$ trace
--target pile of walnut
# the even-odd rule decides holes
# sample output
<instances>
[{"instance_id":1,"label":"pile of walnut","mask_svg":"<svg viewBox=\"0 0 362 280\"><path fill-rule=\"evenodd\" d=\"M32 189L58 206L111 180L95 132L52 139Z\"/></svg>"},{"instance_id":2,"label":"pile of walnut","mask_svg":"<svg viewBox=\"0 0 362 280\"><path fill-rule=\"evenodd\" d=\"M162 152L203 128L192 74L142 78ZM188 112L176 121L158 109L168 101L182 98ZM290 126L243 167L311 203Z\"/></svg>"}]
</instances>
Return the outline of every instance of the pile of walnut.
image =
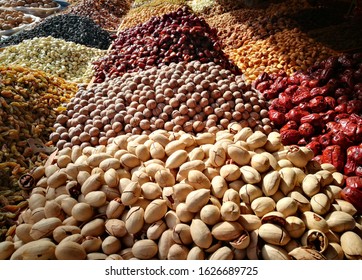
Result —
<instances>
[{"instance_id":1,"label":"pile of walnut","mask_svg":"<svg viewBox=\"0 0 362 280\"><path fill-rule=\"evenodd\" d=\"M195 136L182 132L175 133L158 130L148 135L124 135L116 137L112 143L106 146L86 147L82 150L77 146L60 150L53 165L39 167L32 175L37 182L29 199L29 208L21 213L13 236L0 244L0 259L217 259L362 259L361 219L352 204L340 199L339 195L344 182L343 176L330 164L317 165L311 161L313 154L309 148L293 146L282 146L279 133L273 132L268 135L232 123L227 130L211 133L203 133Z\"/></svg>"}]
</instances>

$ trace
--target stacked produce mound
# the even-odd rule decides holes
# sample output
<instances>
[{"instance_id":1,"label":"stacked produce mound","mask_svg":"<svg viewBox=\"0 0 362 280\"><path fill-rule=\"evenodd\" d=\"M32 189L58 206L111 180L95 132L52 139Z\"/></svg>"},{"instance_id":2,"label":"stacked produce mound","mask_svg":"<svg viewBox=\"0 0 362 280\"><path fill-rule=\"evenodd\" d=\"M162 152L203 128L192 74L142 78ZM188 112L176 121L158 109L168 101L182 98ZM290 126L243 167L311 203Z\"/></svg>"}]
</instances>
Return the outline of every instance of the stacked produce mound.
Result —
<instances>
[{"instance_id":1,"label":"stacked produce mound","mask_svg":"<svg viewBox=\"0 0 362 280\"><path fill-rule=\"evenodd\" d=\"M227 56L223 53L217 40L216 31L211 29L205 21L191 13L187 6L185 6L176 11L159 17L155 17L147 22L125 30L120 32L114 42L107 56L95 62L95 82L102 82L108 77L114 78L121 75L126 72L140 70L144 69L148 66L160 66L174 62L198 60L204 63L213 62L235 73L239 73L238 68L228 60Z\"/></svg>"},{"instance_id":2,"label":"stacked produce mound","mask_svg":"<svg viewBox=\"0 0 362 280\"><path fill-rule=\"evenodd\" d=\"M61 39L90 47L102 49L107 49L111 43L111 36L107 31L103 30L92 20L86 17L74 15L55 15L47 18L32 29L22 31L0 41L0 47L4 47L21 43L22 41L32 39L36 37L46 37L50 36L56 38Z\"/></svg>"},{"instance_id":3,"label":"stacked produce mound","mask_svg":"<svg viewBox=\"0 0 362 280\"><path fill-rule=\"evenodd\" d=\"M362 125L362 54L344 55L336 57L331 57L312 67L305 73L300 72L289 77L282 73L278 75L262 74L253 85L263 93L267 99L273 99L270 106L269 115L275 126L279 128L285 145L298 144L306 145L313 149L318 161L325 163L331 163L340 171L349 176L354 175L362 176L361 157Z\"/></svg>"},{"instance_id":4,"label":"stacked produce mound","mask_svg":"<svg viewBox=\"0 0 362 280\"><path fill-rule=\"evenodd\" d=\"M51 0L30 0L25 1L21 0L0 0L0 6L7 7L5 8L18 7L38 8L54 8L58 6L58 5L55 1Z\"/></svg>"},{"instance_id":5,"label":"stacked produce mound","mask_svg":"<svg viewBox=\"0 0 362 280\"><path fill-rule=\"evenodd\" d=\"M6 30L15 29L13 28L18 27L22 25L26 25L32 23L35 19L33 18L29 15L25 15L23 12L17 11L6 10L0 9L0 32Z\"/></svg>"},{"instance_id":6,"label":"stacked produce mound","mask_svg":"<svg viewBox=\"0 0 362 280\"><path fill-rule=\"evenodd\" d=\"M85 0L77 2L73 5L68 6L62 13L67 14L73 14L87 17L91 19L104 29L112 31L116 31L121 21L122 16L125 15L130 8L130 0Z\"/></svg>"},{"instance_id":7,"label":"stacked produce mound","mask_svg":"<svg viewBox=\"0 0 362 280\"><path fill-rule=\"evenodd\" d=\"M77 146L60 150L53 165L41 166L32 173L36 184L29 199L29 209L21 213L18 224L14 230L14 238L0 243L0 259L56 259L60 260L77 259L139 259L183 260L280 259L362 259L362 240L358 233L362 226L360 221L355 219L356 210L351 203L340 199L341 187L344 183L343 176L330 164L316 166L310 162L314 154L308 147L282 146L280 134L274 132L266 135L259 131L253 133L251 129L232 124L229 129L214 133L203 133L195 136L182 132L170 133L163 130L156 131L149 135L125 135L116 137L109 145L82 148Z\"/></svg>"},{"instance_id":8,"label":"stacked produce mound","mask_svg":"<svg viewBox=\"0 0 362 280\"><path fill-rule=\"evenodd\" d=\"M52 134L50 140L60 148L76 145L104 145L110 142L117 135L131 132L135 134L148 134L158 129L163 129L176 132L181 130L192 133L207 131L211 129L224 129L232 122L239 122L243 127L248 126L255 130L263 131L268 134L271 130L267 109L267 103L254 91L247 86L240 75L235 75L218 65L194 61L189 63L181 62L158 68L154 67L148 70L125 74L121 77L111 79L99 84L94 84L87 90L80 90L67 106L67 111L57 117L56 132Z\"/></svg>"},{"instance_id":9,"label":"stacked produce mound","mask_svg":"<svg viewBox=\"0 0 362 280\"><path fill-rule=\"evenodd\" d=\"M76 85L67 82L61 78L38 71L18 67L8 66L0 66L0 146L1 148L0 155L0 240L14 223L13 219L19 215L21 209L27 206L26 198L27 194L22 193L19 187L18 180L20 176L30 171L37 165L42 164L49 154L54 148L43 146L48 142L49 136L53 130L52 127L59 113L58 108L62 104L68 101L75 93L77 89Z\"/></svg>"},{"instance_id":10,"label":"stacked produce mound","mask_svg":"<svg viewBox=\"0 0 362 280\"><path fill-rule=\"evenodd\" d=\"M23 41L17 45L13 45L6 48L0 53L0 65L18 65L44 71L50 74L57 75L60 77L72 82L83 83L88 83L93 75L92 66L92 61L93 61L106 54L107 51L89 47L49 36L50 37L41 37Z\"/></svg>"},{"instance_id":11,"label":"stacked produce mound","mask_svg":"<svg viewBox=\"0 0 362 280\"><path fill-rule=\"evenodd\" d=\"M118 29L120 31L143 23L149 20L155 16L160 16L177 10L188 2L184 0L154 0L152 1L141 1L146 3L140 3L137 5L136 1L134 2L135 6L123 17Z\"/></svg>"}]
</instances>

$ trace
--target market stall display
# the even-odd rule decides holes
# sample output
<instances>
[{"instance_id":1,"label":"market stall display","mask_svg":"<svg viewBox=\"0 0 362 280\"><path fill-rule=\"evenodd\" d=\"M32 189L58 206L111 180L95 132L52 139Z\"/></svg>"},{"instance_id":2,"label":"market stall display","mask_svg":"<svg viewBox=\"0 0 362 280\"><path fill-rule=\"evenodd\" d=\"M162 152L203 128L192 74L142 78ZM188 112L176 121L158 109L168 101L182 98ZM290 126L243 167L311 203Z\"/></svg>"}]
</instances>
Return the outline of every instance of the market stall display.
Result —
<instances>
[{"instance_id":1,"label":"market stall display","mask_svg":"<svg viewBox=\"0 0 362 280\"><path fill-rule=\"evenodd\" d=\"M96 1L72 0L53 15L25 31L1 40L0 62L0 139L0 259L109 259L229 260L234 259L261 260L362 260L362 213L361 70L360 17L343 1L267 1L102 0ZM8 65L8 58L20 64L20 57L31 67L39 67L47 72ZM54 73L81 84L70 83L49 73ZM94 65L87 70L78 63L85 57L86 65Z\"/></svg>"},{"instance_id":2,"label":"market stall display","mask_svg":"<svg viewBox=\"0 0 362 280\"><path fill-rule=\"evenodd\" d=\"M60 15L62 14L49 17L38 24L38 25L31 29L20 32L0 41L0 47L4 47L21 43L22 41L35 38L36 37L46 37L50 36L90 47L108 50L112 40L111 35L106 31L102 29L92 20L86 17L74 15Z\"/></svg>"},{"instance_id":3,"label":"market stall display","mask_svg":"<svg viewBox=\"0 0 362 280\"><path fill-rule=\"evenodd\" d=\"M49 36L47 37L35 38L30 40L26 40L17 45L10 46L4 49L0 54L0 65L18 65L44 71L51 74L58 76L72 82L83 83L88 83L91 79L93 74L92 69L92 62L105 55L106 51L94 48L87 47L73 42L69 42Z\"/></svg>"}]
</instances>

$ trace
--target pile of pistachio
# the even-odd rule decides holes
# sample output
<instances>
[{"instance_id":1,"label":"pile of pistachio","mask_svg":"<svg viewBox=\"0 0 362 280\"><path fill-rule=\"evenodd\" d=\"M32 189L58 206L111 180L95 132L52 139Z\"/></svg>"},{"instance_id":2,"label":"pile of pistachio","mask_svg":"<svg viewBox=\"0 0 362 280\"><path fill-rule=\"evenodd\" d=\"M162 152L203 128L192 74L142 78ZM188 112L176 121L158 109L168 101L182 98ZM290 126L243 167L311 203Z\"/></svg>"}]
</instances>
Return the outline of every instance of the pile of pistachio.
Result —
<instances>
[{"instance_id":1,"label":"pile of pistachio","mask_svg":"<svg viewBox=\"0 0 362 280\"><path fill-rule=\"evenodd\" d=\"M202 133L195 136L182 132L177 133L158 130L148 135L120 135L106 146L65 148L59 151L52 165L38 167L32 175L36 183L29 199L29 208L21 213L13 236L0 244L0 259L160 259L179 260L208 259L212 260L227 259L362 259L361 218L351 204L341 199L339 195L344 182L343 176L330 164L319 165L312 161L313 153L309 148L293 146L282 146L279 133L273 132L267 135L259 131L254 132L249 128L242 128L237 124L231 124L226 130L215 133Z\"/></svg>"}]
</instances>

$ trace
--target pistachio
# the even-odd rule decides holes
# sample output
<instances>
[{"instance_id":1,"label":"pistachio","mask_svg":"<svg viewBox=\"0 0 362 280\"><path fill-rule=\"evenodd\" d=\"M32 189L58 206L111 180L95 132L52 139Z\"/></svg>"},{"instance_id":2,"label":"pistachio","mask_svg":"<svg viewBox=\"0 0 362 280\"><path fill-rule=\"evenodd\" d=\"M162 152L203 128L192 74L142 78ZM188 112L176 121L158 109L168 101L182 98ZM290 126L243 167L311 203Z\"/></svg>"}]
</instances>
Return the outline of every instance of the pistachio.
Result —
<instances>
[{"instance_id":1,"label":"pistachio","mask_svg":"<svg viewBox=\"0 0 362 280\"><path fill-rule=\"evenodd\" d=\"M329 210L331 205L330 200L327 195L326 195L322 193L317 193L311 197L310 203L311 205L312 211L320 215L322 215L326 214Z\"/></svg>"},{"instance_id":2,"label":"pistachio","mask_svg":"<svg viewBox=\"0 0 362 280\"><path fill-rule=\"evenodd\" d=\"M254 185L250 184L245 184L240 188L239 195L243 202L250 204L257 198L261 197L263 194L262 190L258 187Z\"/></svg>"},{"instance_id":3,"label":"pistachio","mask_svg":"<svg viewBox=\"0 0 362 280\"><path fill-rule=\"evenodd\" d=\"M213 225L219 222L221 215L220 210L217 206L210 204L206 204L208 205L203 206L201 210L200 211L200 218L205 224L209 225Z\"/></svg>"},{"instance_id":4,"label":"pistachio","mask_svg":"<svg viewBox=\"0 0 362 280\"><path fill-rule=\"evenodd\" d=\"M235 190L230 188L226 190L223 196L222 201L224 203L228 201L231 201L237 204L241 203L240 202L240 197L238 191Z\"/></svg>"},{"instance_id":5,"label":"pistachio","mask_svg":"<svg viewBox=\"0 0 362 280\"><path fill-rule=\"evenodd\" d=\"M0 260L5 260L9 258L15 251L14 243L10 241L2 241L4 242L0 242Z\"/></svg>"},{"instance_id":6,"label":"pistachio","mask_svg":"<svg viewBox=\"0 0 362 280\"><path fill-rule=\"evenodd\" d=\"M32 227L32 225L28 224L19 224L16 228L15 233L18 238L24 243L27 243L34 240L30 235L30 231Z\"/></svg>"},{"instance_id":7,"label":"pistachio","mask_svg":"<svg viewBox=\"0 0 362 280\"><path fill-rule=\"evenodd\" d=\"M86 196L85 194L85 202L89 204L90 206L95 207L99 207L103 206L106 202L106 195L104 192L100 191L91 191L93 192L89 192Z\"/></svg>"},{"instance_id":8,"label":"pistachio","mask_svg":"<svg viewBox=\"0 0 362 280\"><path fill-rule=\"evenodd\" d=\"M345 200L339 199L335 199L335 202L341 207L341 211L342 211L351 215L352 216L354 216L357 212L357 211L353 204Z\"/></svg>"},{"instance_id":9,"label":"pistachio","mask_svg":"<svg viewBox=\"0 0 362 280\"><path fill-rule=\"evenodd\" d=\"M272 211L267 213L261 218L261 223L263 224L267 223L271 223L282 226L283 228L286 224L285 216L283 213L276 211Z\"/></svg>"},{"instance_id":10,"label":"pistachio","mask_svg":"<svg viewBox=\"0 0 362 280\"><path fill-rule=\"evenodd\" d=\"M314 230L309 230L302 235L301 240L301 244L308 247L316 250L319 252L323 253L326 249L328 246L328 239L324 233L318 230L312 229Z\"/></svg>"},{"instance_id":11,"label":"pistachio","mask_svg":"<svg viewBox=\"0 0 362 280\"><path fill-rule=\"evenodd\" d=\"M80 228L76 226L68 226L62 225L64 226L59 226L53 230L53 239L58 243L59 243L65 238L71 235L76 234L81 232Z\"/></svg>"},{"instance_id":12,"label":"pistachio","mask_svg":"<svg viewBox=\"0 0 362 280\"><path fill-rule=\"evenodd\" d=\"M246 142L250 148L252 150L262 147L267 143L267 135L260 131L255 131L254 133L249 136L246 140Z\"/></svg>"},{"instance_id":13,"label":"pistachio","mask_svg":"<svg viewBox=\"0 0 362 280\"><path fill-rule=\"evenodd\" d=\"M68 180L68 176L66 172L62 169L53 173L47 180L47 185L51 188L57 188L61 186L65 185L66 181Z\"/></svg>"},{"instance_id":14,"label":"pistachio","mask_svg":"<svg viewBox=\"0 0 362 280\"><path fill-rule=\"evenodd\" d=\"M264 225L263 223L259 229L259 236L266 242L275 245L285 246L291 239L287 231L283 228L278 225L273 224L269 223L265 223Z\"/></svg>"},{"instance_id":15,"label":"pistachio","mask_svg":"<svg viewBox=\"0 0 362 280\"><path fill-rule=\"evenodd\" d=\"M71 212L73 217L78 221L82 221L83 222L87 221L91 219L93 215L93 208L87 203L83 202L79 202L73 207Z\"/></svg>"},{"instance_id":16,"label":"pistachio","mask_svg":"<svg viewBox=\"0 0 362 280\"><path fill-rule=\"evenodd\" d=\"M102 184L102 180L101 175L99 172L88 177L83 184L82 183L81 190L82 194L86 195L90 192L92 191L96 191L100 188Z\"/></svg>"},{"instance_id":17,"label":"pistachio","mask_svg":"<svg viewBox=\"0 0 362 280\"><path fill-rule=\"evenodd\" d=\"M92 253L88 253L86 259L89 260L105 260L107 257L107 255L103 253L97 252L90 252Z\"/></svg>"},{"instance_id":18,"label":"pistachio","mask_svg":"<svg viewBox=\"0 0 362 280\"><path fill-rule=\"evenodd\" d=\"M346 258L348 259L357 260L361 260L362 258L362 240L360 236L354 232L350 231L346 231L341 235L340 240L340 244L344 252Z\"/></svg>"},{"instance_id":19,"label":"pistachio","mask_svg":"<svg viewBox=\"0 0 362 280\"><path fill-rule=\"evenodd\" d=\"M255 199L254 199L251 204L251 208L255 214L256 215L259 217L261 217L265 215L265 214L274 210L276 205L273 199L269 197L259 197Z\"/></svg>"},{"instance_id":20,"label":"pistachio","mask_svg":"<svg viewBox=\"0 0 362 280\"><path fill-rule=\"evenodd\" d=\"M10 260L51 260L55 259L55 253L56 245L52 242L47 239L40 239L38 240L32 241L27 243L23 245L19 248L11 255Z\"/></svg>"},{"instance_id":21,"label":"pistachio","mask_svg":"<svg viewBox=\"0 0 362 280\"><path fill-rule=\"evenodd\" d=\"M117 219L110 219L106 221L105 225L105 229L108 234L114 236L118 238L120 238L126 235L127 233L127 232L124 221Z\"/></svg>"},{"instance_id":22,"label":"pistachio","mask_svg":"<svg viewBox=\"0 0 362 280\"><path fill-rule=\"evenodd\" d=\"M329 229L335 232L343 232L351 230L353 230L356 224L355 220L352 215L342 211L334 211L326 215L325 219L328 225Z\"/></svg>"},{"instance_id":23,"label":"pistachio","mask_svg":"<svg viewBox=\"0 0 362 280\"><path fill-rule=\"evenodd\" d=\"M311 210L311 206L309 200L303 195L299 192L297 191L293 191L289 193L288 192L288 197L290 197L294 199L297 203L298 207L298 211L303 212L309 211Z\"/></svg>"},{"instance_id":24,"label":"pistachio","mask_svg":"<svg viewBox=\"0 0 362 280\"><path fill-rule=\"evenodd\" d=\"M287 260L291 259L291 258L286 250L279 246L271 244L265 244L261 249L261 255L264 260Z\"/></svg>"},{"instance_id":25,"label":"pistachio","mask_svg":"<svg viewBox=\"0 0 362 280\"><path fill-rule=\"evenodd\" d=\"M239 218L240 214L240 209L238 205L234 202L230 201L226 201L228 202L223 203L220 209L221 218L225 221L235 221Z\"/></svg>"},{"instance_id":26,"label":"pistachio","mask_svg":"<svg viewBox=\"0 0 362 280\"><path fill-rule=\"evenodd\" d=\"M255 169L250 166L245 165L240 168L241 172L241 178L245 183L250 184L256 184L260 182L261 180L261 176L259 172Z\"/></svg>"},{"instance_id":27,"label":"pistachio","mask_svg":"<svg viewBox=\"0 0 362 280\"><path fill-rule=\"evenodd\" d=\"M93 220L88 222L82 227L81 231L81 235L84 236L101 236L105 231L105 225L104 220L100 218L97 218Z\"/></svg>"},{"instance_id":28,"label":"pistachio","mask_svg":"<svg viewBox=\"0 0 362 280\"><path fill-rule=\"evenodd\" d=\"M131 207L128 212L126 217L125 224L128 233L134 234L140 231L142 228L144 224L144 213L145 213L144 209L139 206L134 206L136 207Z\"/></svg>"},{"instance_id":29,"label":"pistachio","mask_svg":"<svg viewBox=\"0 0 362 280\"><path fill-rule=\"evenodd\" d=\"M210 256L209 260L232 260L234 256L233 252L229 247L225 246L223 246L217 250Z\"/></svg>"},{"instance_id":30,"label":"pistachio","mask_svg":"<svg viewBox=\"0 0 362 280\"><path fill-rule=\"evenodd\" d=\"M211 185L211 183L207 176L202 173L201 171L197 170L191 170L188 174L186 183L190 185L195 189L199 189L203 188L206 189L210 189Z\"/></svg>"},{"instance_id":31,"label":"pistachio","mask_svg":"<svg viewBox=\"0 0 362 280\"><path fill-rule=\"evenodd\" d=\"M324 256L329 260L343 260L344 258L344 253L342 248L340 244L336 243L333 243L329 242L328 246L324 252L323 253Z\"/></svg>"},{"instance_id":32,"label":"pistachio","mask_svg":"<svg viewBox=\"0 0 362 280\"><path fill-rule=\"evenodd\" d=\"M81 244L84 249L85 249L86 253L90 253L99 251L100 250L102 245L102 241L100 237L87 236L82 242Z\"/></svg>"},{"instance_id":33,"label":"pistachio","mask_svg":"<svg viewBox=\"0 0 362 280\"><path fill-rule=\"evenodd\" d=\"M295 215L298 209L298 205L296 201L293 198L289 197L283 197L285 198L281 198L276 204L276 210L282 213L286 217L293 215Z\"/></svg>"},{"instance_id":34,"label":"pistachio","mask_svg":"<svg viewBox=\"0 0 362 280\"><path fill-rule=\"evenodd\" d=\"M167 210L167 205L165 200L161 199L154 199L146 208L144 214L144 219L146 223L151 223L155 222L159 220L166 214Z\"/></svg>"},{"instance_id":35,"label":"pistachio","mask_svg":"<svg viewBox=\"0 0 362 280\"><path fill-rule=\"evenodd\" d=\"M180 140L175 140L170 142L166 145L164 150L165 150L166 155L169 156L173 154L175 152L179 150L185 150L187 144Z\"/></svg>"},{"instance_id":36,"label":"pistachio","mask_svg":"<svg viewBox=\"0 0 362 280\"><path fill-rule=\"evenodd\" d=\"M28 200L29 209L32 210L33 210L40 207L44 207L46 202L46 197L40 194L33 194L33 196L32 194Z\"/></svg>"},{"instance_id":37,"label":"pistachio","mask_svg":"<svg viewBox=\"0 0 362 280\"><path fill-rule=\"evenodd\" d=\"M292 238L299 238L302 236L305 231L306 227L303 221L303 220L298 217L294 216L290 216L286 218L286 223L285 228L289 234Z\"/></svg>"},{"instance_id":38,"label":"pistachio","mask_svg":"<svg viewBox=\"0 0 362 280\"><path fill-rule=\"evenodd\" d=\"M269 157L268 158L265 154L261 153L262 154L256 154L252 156L250 163L251 167L252 167L258 171L258 172L262 173L266 172L270 168L270 164Z\"/></svg>"},{"instance_id":39,"label":"pistachio","mask_svg":"<svg viewBox=\"0 0 362 280\"><path fill-rule=\"evenodd\" d=\"M159 239L162 234L167 228L167 227L166 223L162 220L158 220L150 225L147 230L147 232L146 234L148 239L155 240Z\"/></svg>"},{"instance_id":40,"label":"pistachio","mask_svg":"<svg viewBox=\"0 0 362 280\"><path fill-rule=\"evenodd\" d=\"M62 221L58 218L53 217L51 218L45 218L41 220L34 224L33 225L31 229L29 234L32 239L37 240L52 235L54 229L62 224Z\"/></svg>"},{"instance_id":41,"label":"pistachio","mask_svg":"<svg viewBox=\"0 0 362 280\"><path fill-rule=\"evenodd\" d=\"M238 238L243 230L242 226L237 222L233 222L223 221L225 222L220 222L216 224L212 227L211 233L217 240L226 241L236 240L237 236Z\"/></svg>"},{"instance_id":42,"label":"pistachio","mask_svg":"<svg viewBox=\"0 0 362 280\"><path fill-rule=\"evenodd\" d=\"M308 174L308 176L307 174L303 180L302 185L303 192L308 196L311 197L316 194L320 191L320 183L317 176L313 174Z\"/></svg>"},{"instance_id":43,"label":"pistachio","mask_svg":"<svg viewBox=\"0 0 362 280\"><path fill-rule=\"evenodd\" d=\"M325 233L329 230L329 227L325 219L321 216L313 212L309 211L306 211L301 214L301 218L305 224L308 229L314 229L319 230Z\"/></svg>"},{"instance_id":44,"label":"pistachio","mask_svg":"<svg viewBox=\"0 0 362 280\"><path fill-rule=\"evenodd\" d=\"M265 196L270 196L274 195L277 191L278 190L281 179L279 172L274 170L275 171L271 171L264 175L262 181L262 190Z\"/></svg>"},{"instance_id":45,"label":"pistachio","mask_svg":"<svg viewBox=\"0 0 362 280\"><path fill-rule=\"evenodd\" d=\"M239 167L237 165L233 164L224 164L220 169L220 176L224 178L226 181L231 182L237 180L241 176L241 172Z\"/></svg>"},{"instance_id":46,"label":"pistachio","mask_svg":"<svg viewBox=\"0 0 362 280\"><path fill-rule=\"evenodd\" d=\"M193 241L191 234L191 230L189 225L181 223L178 223L173 229L173 239L177 244L188 245L192 243Z\"/></svg>"},{"instance_id":47,"label":"pistachio","mask_svg":"<svg viewBox=\"0 0 362 280\"><path fill-rule=\"evenodd\" d=\"M179 244L173 244L170 248L167 255L167 259L170 260L186 260L189 252L189 250L186 246Z\"/></svg>"},{"instance_id":48,"label":"pistachio","mask_svg":"<svg viewBox=\"0 0 362 280\"><path fill-rule=\"evenodd\" d=\"M180 181L187 178L189 171L194 170L203 171L205 168L205 163L201 160L192 160L194 161L189 161L182 164L180 167L176 177L177 181Z\"/></svg>"},{"instance_id":49,"label":"pistachio","mask_svg":"<svg viewBox=\"0 0 362 280\"><path fill-rule=\"evenodd\" d=\"M107 218L111 219L112 218L116 218L120 217L123 212L126 206L121 203L119 198L114 200L113 200L108 203L106 210L106 214Z\"/></svg>"},{"instance_id":50,"label":"pistachio","mask_svg":"<svg viewBox=\"0 0 362 280\"><path fill-rule=\"evenodd\" d=\"M172 229L168 229L164 231L159 239L157 244L158 246L158 259L163 260L165 260L166 259L170 248L175 242L172 237L173 235Z\"/></svg>"},{"instance_id":51,"label":"pistachio","mask_svg":"<svg viewBox=\"0 0 362 280\"><path fill-rule=\"evenodd\" d=\"M108 255L113 254L120 251L121 249L121 242L117 237L110 235L111 236L107 236L103 241L101 247L103 252Z\"/></svg>"},{"instance_id":52,"label":"pistachio","mask_svg":"<svg viewBox=\"0 0 362 280\"><path fill-rule=\"evenodd\" d=\"M187 195L185 203L188 211L195 213L200 211L203 206L206 205L210 197L210 190L204 189L199 189L191 192Z\"/></svg>"},{"instance_id":53,"label":"pistachio","mask_svg":"<svg viewBox=\"0 0 362 280\"><path fill-rule=\"evenodd\" d=\"M186 223L190 222L194 217L195 215L195 213L189 211L186 204L185 203L181 203L177 205L176 210L176 214L180 221Z\"/></svg>"},{"instance_id":54,"label":"pistachio","mask_svg":"<svg viewBox=\"0 0 362 280\"><path fill-rule=\"evenodd\" d=\"M119 182L119 178L120 179L116 170L117 169L111 168L105 172L104 175L104 180L105 184L112 188L114 188L118 187Z\"/></svg>"},{"instance_id":55,"label":"pistachio","mask_svg":"<svg viewBox=\"0 0 362 280\"><path fill-rule=\"evenodd\" d=\"M238 220L238 221L241 225L246 231L250 232L259 228L261 224L261 219L257 216L253 214L241 214Z\"/></svg>"},{"instance_id":56,"label":"pistachio","mask_svg":"<svg viewBox=\"0 0 362 280\"><path fill-rule=\"evenodd\" d=\"M224 165L226 158L226 150L220 145L213 145L209 152L209 156L210 164L215 167L220 167Z\"/></svg>"},{"instance_id":57,"label":"pistachio","mask_svg":"<svg viewBox=\"0 0 362 280\"><path fill-rule=\"evenodd\" d=\"M218 175L219 176L215 176L211 181L211 194L218 198L222 198L224 194L228 188L228 185L226 181L223 177Z\"/></svg>"},{"instance_id":58,"label":"pistachio","mask_svg":"<svg viewBox=\"0 0 362 280\"><path fill-rule=\"evenodd\" d=\"M192 151L188 153L188 159L189 161L198 160L203 160L205 157L205 152L199 147L195 147L197 148L192 149Z\"/></svg>"},{"instance_id":59,"label":"pistachio","mask_svg":"<svg viewBox=\"0 0 362 280\"><path fill-rule=\"evenodd\" d=\"M324 257L324 255L317 251L317 250L306 247L298 247L288 253L291 257L297 260L323 260L327 259Z\"/></svg>"},{"instance_id":60,"label":"pistachio","mask_svg":"<svg viewBox=\"0 0 362 280\"><path fill-rule=\"evenodd\" d=\"M205 254L203 250L199 247L197 246L193 246L195 247L192 247L187 256L187 260L204 260L205 258Z\"/></svg>"},{"instance_id":61,"label":"pistachio","mask_svg":"<svg viewBox=\"0 0 362 280\"><path fill-rule=\"evenodd\" d=\"M227 151L228 156L237 164L240 166L242 166L246 165L250 162L251 158L251 156L248 150L242 147L235 144L232 144L228 146Z\"/></svg>"},{"instance_id":62,"label":"pistachio","mask_svg":"<svg viewBox=\"0 0 362 280\"><path fill-rule=\"evenodd\" d=\"M66 241L62 242L58 245L57 246L55 250L55 255L56 259L61 260L82 260L86 259L86 254L87 256L85 249L79 244L75 242L69 241Z\"/></svg>"},{"instance_id":63,"label":"pistachio","mask_svg":"<svg viewBox=\"0 0 362 280\"><path fill-rule=\"evenodd\" d=\"M267 137L267 141L264 147L269 153L272 153L277 151L281 149L282 147L282 143L280 134L276 132L270 132Z\"/></svg>"},{"instance_id":64,"label":"pistachio","mask_svg":"<svg viewBox=\"0 0 362 280\"><path fill-rule=\"evenodd\" d=\"M187 159L189 155L188 154L185 150L178 150L171 154L167 159L165 163L165 167L171 169L177 168L181 166Z\"/></svg>"},{"instance_id":65,"label":"pistachio","mask_svg":"<svg viewBox=\"0 0 362 280\"><path fill-rule=\"evenodd\" d=\"M212 243L212 235L209 229L205 223L202 220L198 219L193 219L190 226L190 231L192 239L195 244L201 248L209 248Z\"/></svg>"},{"instance_id":66,"label":"pistachio","mask_svg":"<svg viewBox=\"0 0 362 280\"><path fill-rule=\"evenodd\" d=\"M164 219L165 219L166 224L168 228L172 229L178 224L181 222L176 213L174 210L169 210L165 215Z\"/></svg>"},{"instance_id":67,"label":"pistachio","mask_svg":"<svg viewBox=\"0 0 362 280\"><path fill-rule=\"evenodd\" d=\"M249 233L250 239L250 244L246 250L246 254L249 260L256 260L260 259L261 251L260 252L259 241L259 230L257 229L255 230L254 230Z\"/></svg>"}]
</instances>

